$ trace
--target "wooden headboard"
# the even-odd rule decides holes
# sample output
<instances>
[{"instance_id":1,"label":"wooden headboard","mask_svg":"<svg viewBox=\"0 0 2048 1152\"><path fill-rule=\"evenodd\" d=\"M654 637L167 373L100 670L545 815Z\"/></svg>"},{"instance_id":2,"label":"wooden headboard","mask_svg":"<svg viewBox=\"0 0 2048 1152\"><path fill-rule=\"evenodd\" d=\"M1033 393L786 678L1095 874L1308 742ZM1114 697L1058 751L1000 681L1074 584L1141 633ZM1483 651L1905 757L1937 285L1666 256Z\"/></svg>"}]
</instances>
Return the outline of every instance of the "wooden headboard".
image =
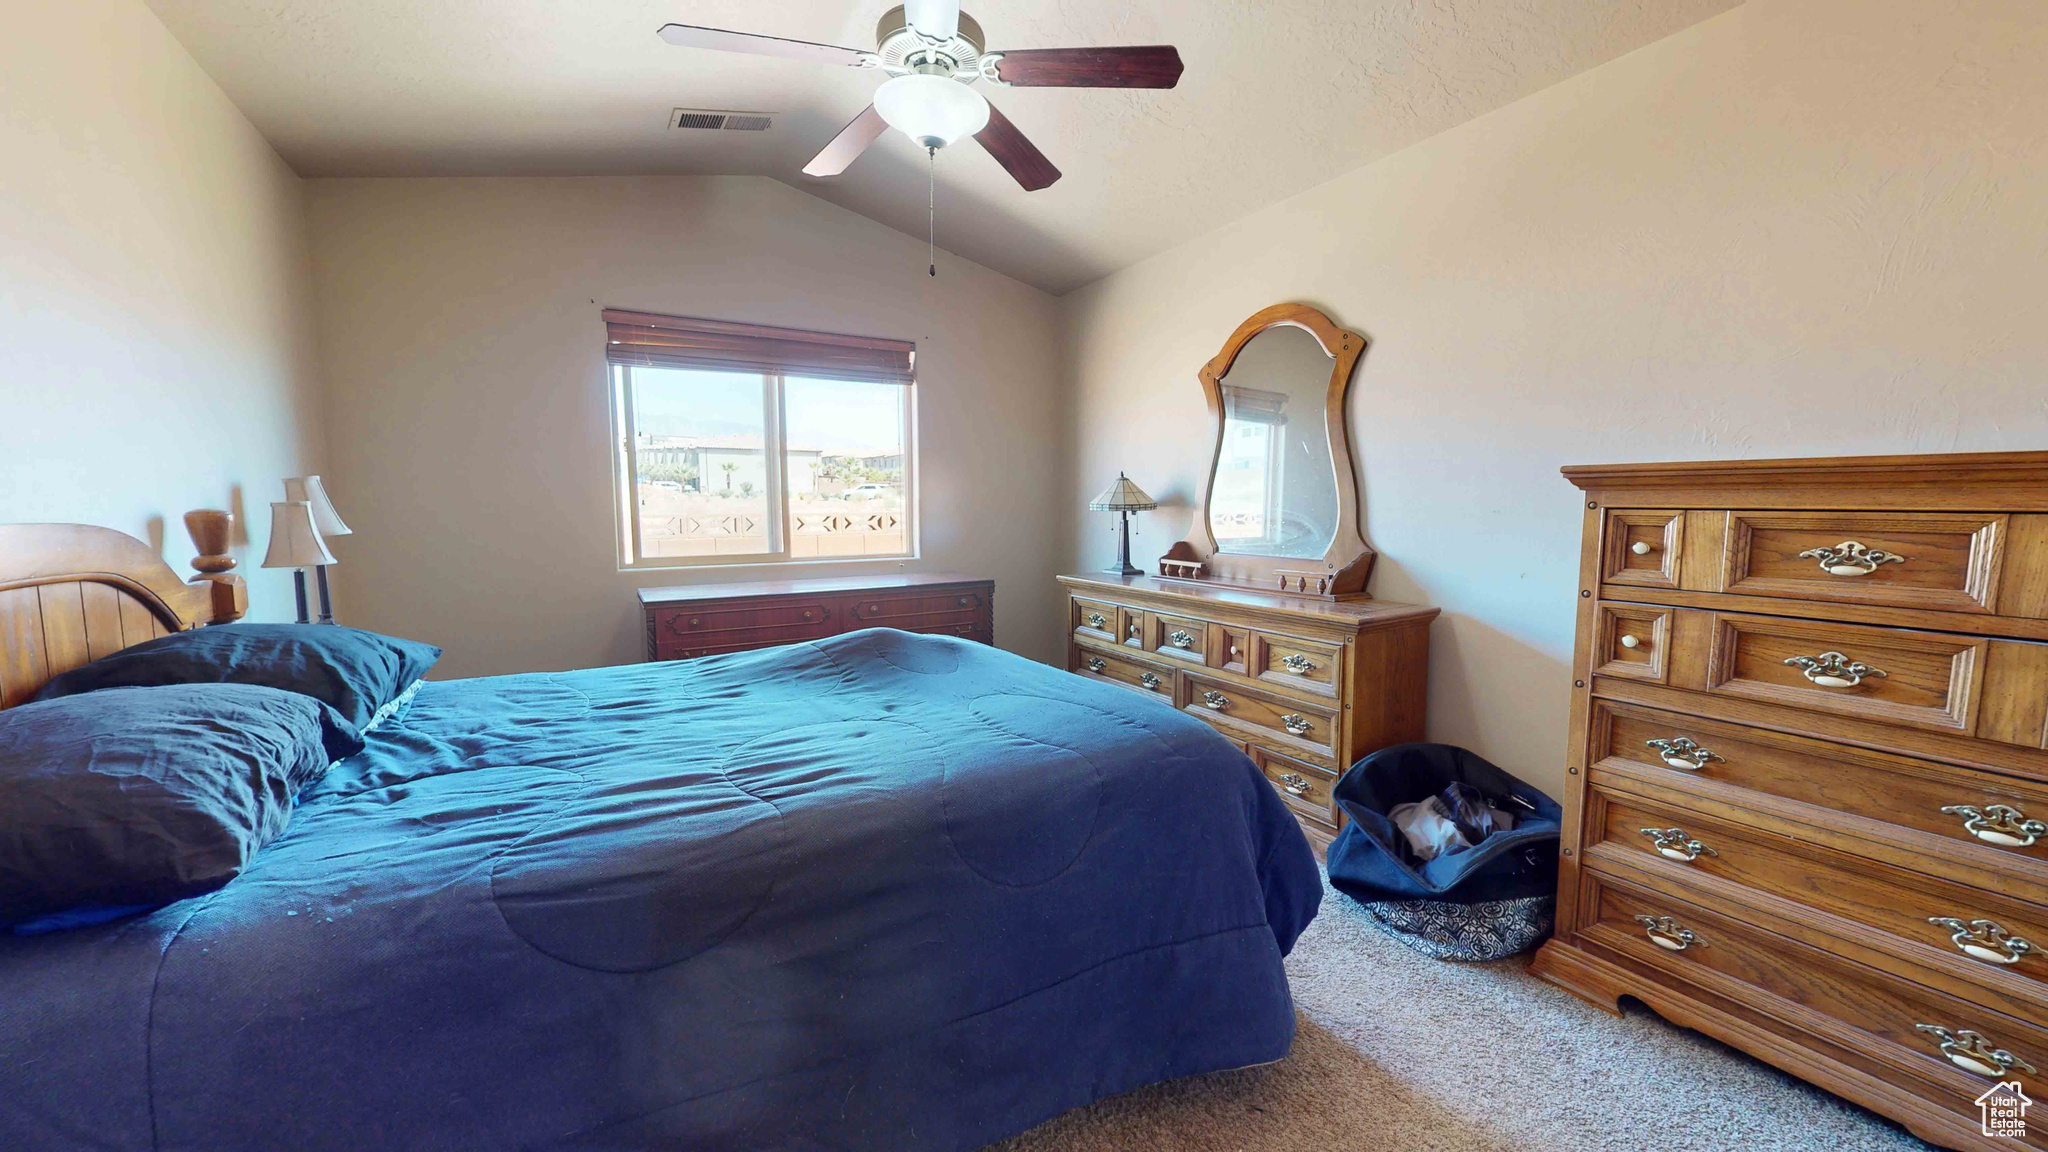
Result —
<instances>
[{"instance_id":1,"label":"wooden headboard","mask_svg":"<svg viewBox=\"0 0 2048 1152\"><path fill-rule=\"evenodd\" d=\"M179 630L236 619L246 611L246 588L239 576L223 575L184 581L145 543L110 528L73 524L0 524L0 709L24 703L52 677L129 646Z\"/></svg>"}]
</instances>

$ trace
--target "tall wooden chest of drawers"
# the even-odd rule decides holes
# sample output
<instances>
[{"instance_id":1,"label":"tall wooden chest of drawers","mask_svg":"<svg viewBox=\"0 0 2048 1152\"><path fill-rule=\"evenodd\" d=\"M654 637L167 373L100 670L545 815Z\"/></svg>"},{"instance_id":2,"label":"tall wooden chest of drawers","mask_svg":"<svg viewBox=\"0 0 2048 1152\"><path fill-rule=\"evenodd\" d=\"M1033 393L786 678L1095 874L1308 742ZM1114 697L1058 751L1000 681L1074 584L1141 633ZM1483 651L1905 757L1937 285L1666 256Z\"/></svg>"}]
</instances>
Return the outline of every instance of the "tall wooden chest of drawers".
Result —
<instances>
[{"instance_id":1,"label":"tall wooden chest of drawers","mask_svg":"<svg viewBox=\"0 0 2048 1152\"><path fill-rule=\"evenodd\" d=\"M1567 468L1586 506L1557 935L1536 957L1535 972L1609 1009L1624 995L1896 1120L1927 1140L1953 1148L2048 1147L2048 1110L2023 1138L1984 1135L1980 1095L2048 1087L2048 452Z\"/></svg>"},{"instance_id":2,"label":"tall wooden chest of drawers","mask_svg":"<svg viewBox=\"0 0 2048 1152\"><path fill-rule=\"evenodd\" d=\"M993 645L993 581L958 574L936 573L887 576L770 581L639 589L646 627L648 661L681 659L795 643L875 627L957 636Z\"/></svg>"},{"instance_id":3,"label":"tall wooden chest of drawers","mask_svg":"<svg viewBox=\"0 0 2048 1152\"><path fill-rule=\"evenodd\" d=\"M1439 609L1368 599L1326 601L1263 591L1139 576L1063 575L1058 578L1068 594L1069 670L1131 689L1202 719L1245 750L1288 803L1312 841L1327 847L1344 819L1331 794L1339 776L1354 760L1381 747L1423 739L1430 625Z\"/></svg>"}]
</instances>

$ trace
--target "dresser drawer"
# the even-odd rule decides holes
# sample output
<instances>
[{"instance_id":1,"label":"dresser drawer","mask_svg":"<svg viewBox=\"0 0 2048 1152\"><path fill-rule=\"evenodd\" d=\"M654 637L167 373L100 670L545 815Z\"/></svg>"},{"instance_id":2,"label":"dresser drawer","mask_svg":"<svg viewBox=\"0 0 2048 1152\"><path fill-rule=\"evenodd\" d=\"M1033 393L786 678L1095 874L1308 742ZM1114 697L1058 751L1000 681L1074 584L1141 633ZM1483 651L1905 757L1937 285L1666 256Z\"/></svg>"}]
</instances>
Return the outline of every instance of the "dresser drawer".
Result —
<instances>
[{"instance_id":1,"label":"dresser drawer","mask_svg":"<svg viewBox=\"0 0 2048 1152\"><path fill-rule=\"evenodd\" d=\"M1290 688L1334 696L1341 676L1342 649L1324 643L1261 632L1254 643L1254 673L1258 679L1278 683Z\"/></svg>"},{"instance_id":2,"label":"dresser drawer","mask_svg":"<svg viewBox=\"0 0 2048 1152\"><path fill-rule=\"evenodd\" d=\"M1247 752L1293 811L1334 831L1341 826L1342 816L1334 801L1334 790L1339 776L1332 771L1254 744L1247 744Z\"/></svg>"},{"instance_id":3,"label":"dresser drawer","mask_svg":"<svg viewBox=\"0 0 2048 1152\"><path fill-rule=\"evenodd\" d=\"M1594 767L1677 783L1698 778L1942 837L1981 860L2031 860L2035 885L2048 883L2048 831L2048 787L1984 772L1848 747L1738 725L1605 701L1595 702L1590 729L1590 759Z\"/></svg>"},{"instance_id":4,"label":"dresser drawer","mask_svg":"<svg viewBox=\"0 0 2048 1152\"><path fill-rule=\"evenodd\" d=\"M983 593L973 589L956 589L894 594L874 594L852 598L848 602L849 628L892 627L914 630L916 625L940 622L955 622L982 613L988 606Z\"/></svg>"},{"instance_id":5,"label":"dresser drawer","mask_svg":"<svg viewBox=\"0 0 2048 1152\"><path fill-rule=\"evenodd\" d=\"M1078 597L1070 597L1070 627L1075 635L1116 643L1119 638L1120 609L1117 605Z\"/></svg>"},{"instance_id":6,"label":"dresser drawer","mask_svg":"<svg viewBox=\"0 0 2048 1152\"><path fill-rule=\"evenodd\" d=\"M695 649L712 647L733 642L733 633L748 633L747 648L825 637L837 631L837 612L828 600L816 599L765 602L751 606L704 608L677 607L652 609L651 618L657 644L665 647L679 645Z\"/></svg>"},{"instance_id":7,"label":"dresser drawer","mask_svg":"<svg viewBox=\"0 0 2048 1152\"><path fill-rule=\"evenodd\" d=\"M1170 704L1174 697L1174 673L1157 670L1146 664L1111 653L1102 652L1086 647L1078 647L1075 654L1076 664L1074 670L1124 685Z\"/></svg>"},{"instance_id":8,"label":"dresser drawer","mask_svg":"<svg viewBox=\"0 0 2048 1152\"><path fill-rule=\"evenodd\" d=\"M1601 552L1601 580L1608 583L1669 590L1681 588L1685 516L1684 511L1608 510Z\"/></svg>"},{"instance_id":9,"label":"dresser drawer","mask_svg":"<svg viewBox=\"0 0 2048 1152\"><path fill-rule=\"evenodd\" d=\"M1307 749L1325 757L1334 753L1339 729L1335 712L1270 695L1232 683L1189 674L1186 710L1209 721L1223 720L1261 735L1249 738L1279 739L1278 747Z\"/></svg>"},{"instance_id":10,"label":"dresser drawer","mask_svg":"<svg viewBox=\"0 0 2048 1152\"><path fill-rule=\"evenodd\" d=\"M1148 616L1148 631L1145 648L1158 654L1199 663L1205 663L1210 625L1203 620L1160 613L1153 613Z\"/></svg>"},{"instance_id":11,"label":"dresser drawer","mask_svg":"<svg viewBox=\"0 0 2048 1152\"><path fill-rule=\"evenodd\" d=\"M1788 899L1939 951L1959 969L2008 972L2048 984L2048 909L1999 893L2006 878L1986 872L1971 883L1950 881L1870 860L1859 859L1625 795L1599 791L1600 827L1587 831L1592 853L1650 858ZM2039 990L2040 1009L2048 1010L2048 985Z\"/></svg>"},{"instance_id":12,"label":"dresser drawer","mask_svg":"<svg viewBox=\"0 0 2048 1152\"><path fill-rule=\"evenodd\" d=\"M1751 615L1716 614L1704 678L1708 692L1886 723L1968 733L1974 730L1988 640L1973 637Z\"/></svg>"},{"instance_id":13,"label":"dresser drawer","mask_svg":"<svg viewBox=\"0 0 2048 1152\"><path fill-rule=\"evenodd\" d=\"M917 634L953 636L992 645L992 634L988 624L981 620L947 623L928 623L912 619L891 626L904 631Z\"/></svg>"},{"instance_id":14,"label":"dresser drawer","mask_svg":"<svg viewBox=\"0 0 2048 1152\"><path fill-rule=\"evenodd\" d=\"M1953 1058L1941 1048L1944 1035L1966 1042L1965 1030L1985 1039L1985 1051L2003 1051L2037 1069L2048 1068L2048 1034L2039 1026L1798 941L1772 933L1662 893L1633 887L1595 870L1584 938L1644 964L1797 1024L1838 1035L1862 1051L1922 1081L1937 1099L1956 1092L1952 1107L1966 1108L1975 1094L1997 1082L2003 1069L1988 1056L1959 1051Z\"/></svg>"},{"instance_id":15,"label":"dresser drawer","mask_svg":"<svg viewBox=\"0 0 2048 1152\"><path fill-rule=\"evenodd\" d=\"M1722 585L1727 593L1914 609L1985 613L1995 610L2008 521L2004 515L1907 512L1738 511L1729 513Z\"/></svg>"}]
</instances>

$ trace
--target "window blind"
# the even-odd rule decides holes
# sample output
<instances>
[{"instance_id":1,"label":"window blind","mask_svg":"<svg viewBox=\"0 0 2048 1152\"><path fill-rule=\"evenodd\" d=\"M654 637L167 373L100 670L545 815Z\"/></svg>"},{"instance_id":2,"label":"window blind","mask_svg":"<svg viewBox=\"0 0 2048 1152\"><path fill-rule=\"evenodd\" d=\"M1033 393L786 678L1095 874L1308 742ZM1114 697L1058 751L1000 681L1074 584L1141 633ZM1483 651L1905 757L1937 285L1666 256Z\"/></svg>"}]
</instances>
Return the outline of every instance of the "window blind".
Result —
<instances>
[{"instance_id":1,"label":"window blind","mask_svg":"<svg viewBox=\"0 0 2048 1152\"><path fill-rule=\"evenodd\" d=\"M610 364L809 377L906 385L913 383L915 346L912 342L608 309L602 313L607 326L607 359Z\"/></svg>"}]
</instances>

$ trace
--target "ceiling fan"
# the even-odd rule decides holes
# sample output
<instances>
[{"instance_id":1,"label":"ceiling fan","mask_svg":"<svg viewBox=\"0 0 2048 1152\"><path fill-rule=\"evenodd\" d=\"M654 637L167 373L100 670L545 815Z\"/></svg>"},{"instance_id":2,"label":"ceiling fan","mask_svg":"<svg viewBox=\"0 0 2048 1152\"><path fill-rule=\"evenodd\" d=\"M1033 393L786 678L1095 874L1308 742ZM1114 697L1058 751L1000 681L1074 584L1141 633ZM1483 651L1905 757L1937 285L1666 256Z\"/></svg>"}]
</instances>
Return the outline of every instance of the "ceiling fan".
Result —
<instances>
[{"instance_id":1,"label":"ceiling fan","mask_svg":"<svg viewBox=\"0 0 2048 1152\"><path fill-rule=\"evenodd\" d=\"M959 0L910 0L884 14L877 28L877 49L868 51L718 29L669 23L659 30L664 41L680 46L749 53L884 71L891 77L878 88L873 103L850 123L802 170L815 178L840 174L890 127L898 128L932 153L970 134L1029 192L1046 188L1063 175L1008 119L970 86L982 80L998 86L1174 88L1184 69L1177 50L1171 46L985 51L983 31L973 18L959 10Z\"/></svg>"}]
</instances>

